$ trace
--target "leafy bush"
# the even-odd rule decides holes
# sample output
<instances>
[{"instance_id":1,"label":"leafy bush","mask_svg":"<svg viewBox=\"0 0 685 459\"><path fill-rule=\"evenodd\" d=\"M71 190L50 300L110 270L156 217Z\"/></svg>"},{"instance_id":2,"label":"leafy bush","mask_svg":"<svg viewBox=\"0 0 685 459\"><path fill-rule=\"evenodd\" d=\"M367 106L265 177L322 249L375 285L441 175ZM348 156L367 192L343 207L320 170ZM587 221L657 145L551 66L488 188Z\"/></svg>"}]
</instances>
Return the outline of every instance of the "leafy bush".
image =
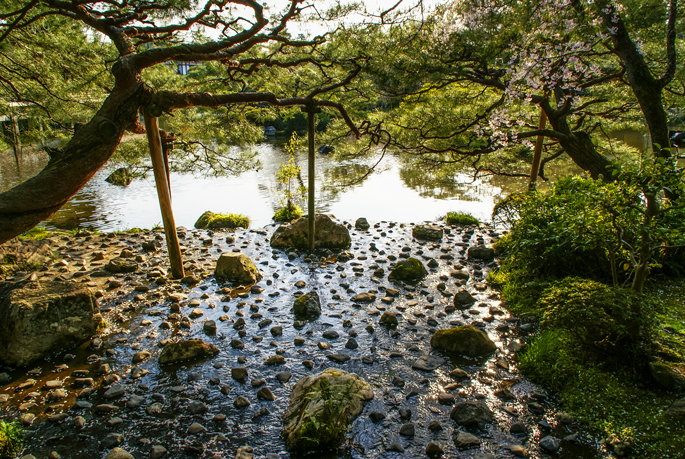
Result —
<instances>
[{"instance_id":1,"label":"leafy bush","mask_svg":"<svg viewBox=\"0 0 685 459\"><path fill-rule=\"evenodd\" d=\"M646 361L646 357L653 346L653 338L656 327L656 315L661 307L659 302L653 297L622 288L613 288L594 281L577 278L568 278L555 283L544 292L538 303L538 308L542 313L541 326L543 330L563 330L574 343L576 350L581 349L585 359L602 363L635 365Z\"/></svg>"},{"instance_id":2,"label":"leafy bush","mask_svg":"<svg viewBox=\"0 0 685 459\"><path fill-rule=\"evenodd\" d=\"M448 212L445 217L445 222L450 225L480 225L480 221L475 217L468 213L460 212Z\"/></svg>"},{"instance_id":3,"label":"leafy bush","mask_svg":"<svg viewBox=\"0 0 685 459\"><path fill-rule=\"evenodd\" d=\"M289 203L275 212L273 219L277 222L289 222L299 218L303 215L303 211L301 207L291 203Z\"/></svg>"},{"instance_id":4,"label":"leafy bush","mask_svg":"<svg viewBox=\"0 0 685 459\"><path fill-rule=\"evenodd\" d=\"M16 423L7 423L3 421L0 421L0 459L10 459L15 457L21 450L23 442L24 433L22 428Z\"/></svg>"},{"instance_id":5,"label":"leafy bush","mask_svg":"<svg viewBox=\"0 0 685 459\"><path fill-rule=\"evenodd\" d=\"M548 330L540 334L518 357L519 369L533 380L552 390L561 391L569 381L574 379L581 367L581 362L577 353L575 343L570 334L564 330Z\"/></svg>"}]
</instances>

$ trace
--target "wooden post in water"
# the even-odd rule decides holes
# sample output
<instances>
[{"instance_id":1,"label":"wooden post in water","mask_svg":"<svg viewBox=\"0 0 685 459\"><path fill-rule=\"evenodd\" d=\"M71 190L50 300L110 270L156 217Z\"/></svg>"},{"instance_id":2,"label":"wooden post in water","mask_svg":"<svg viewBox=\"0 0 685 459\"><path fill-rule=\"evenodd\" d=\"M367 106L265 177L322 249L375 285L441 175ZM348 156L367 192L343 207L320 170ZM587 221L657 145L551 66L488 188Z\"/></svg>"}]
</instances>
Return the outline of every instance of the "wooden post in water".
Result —
<instances>
[{"instance_id":1,"label":"wooden post in water","mask_svg":"<svg viewBox=\"0 0 685 459\"><path fill-rule=\"evenodd\" d=\"M184 270L176 228L172 210L169 184L166 171L157 117L152 116L148 111L145 111L145 124L152 162L154 175L166 238L172 277L178 279L184 277Z\"/></svg>"},{"instance_id":2,"label":"wooden post in water","mask_svg":"<svg viewBox=\"0 0 685 459\"><path fill-rule=\"evenodd\" d=\"M538 177L540 168L541 156L542 149L544 138L542 135L538 135L537 138L531 170L530 180L529 185L529 190L534 190L536 186L537 177ZM541 112L539 124L539 130L545 129L546 125L547 118L545 112L541 107Z\"/></svg>"},{"instance_id":3,"label":"wooden post in water","mask_svg":"<svg viewBox=\"0 0 685 459\"><path fill-rule=\"evenodd\" d=\"M321 112L321 109L315 106L314 101L310 105L303 107L303 111L306 111L308 115L308 215L309 251L314 250L315 242L315 157L315 114Z\"/></svg>"}]
</instances>

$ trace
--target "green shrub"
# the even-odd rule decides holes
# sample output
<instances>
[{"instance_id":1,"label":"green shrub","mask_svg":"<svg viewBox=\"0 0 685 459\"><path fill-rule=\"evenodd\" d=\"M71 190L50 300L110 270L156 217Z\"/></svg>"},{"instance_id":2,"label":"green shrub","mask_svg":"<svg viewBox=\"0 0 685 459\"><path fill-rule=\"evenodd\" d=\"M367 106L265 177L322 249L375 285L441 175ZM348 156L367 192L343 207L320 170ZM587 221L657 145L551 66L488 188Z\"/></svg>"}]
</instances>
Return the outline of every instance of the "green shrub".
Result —
<instances>
[{"instance_id":1,"label":"green shrub","mask_svg":"<svg viewBox=\"0 0 685 459\"><path fill-rule=\"evenodd\" d=\"M293 204L290 202L275 212L273 220L277 222L289 222L299 218L303 215L303 211L300 206Z\"/></svg>"},{"instance_id":2,"label":"green shrub","mask_svg":"<svg viewBox=\"0 0 685 459\"><path fill-rule=\"evenodd\" d=\"M520 370L534 381L552 390L561 391L569 381L575 378L581 367L581 363L574 340L566 330L549 330L542 333L532 341L517 358Z\"/></svg>"},{"instance_id":3,"label":"green shrub","mask_svg":"<svg viewBox=\"0 0 685 459\"><path fill-rule=\"evenodd\" d=\"M7 423L3 421L0 421L0 459L12 459L21 451L22 447L24 434L23 430L18 423Z\"/></svg>"},{"instance_id":4,"label":"green shrub","mask_svg":"<svg viewBox=\"0 0 685 459\"><path fill-rule=\"evenodd\" d=\"M480 225L480 221L475 217L468 213L460 212L448 212L445 217L445 222L450 225Z\"/></svg>"},{"instance_id":5,"label":"green shrub","mask_svg":"<svg viewBox=\"0 0 685 459\"><path fill-rule=\"evenodd\" d=\"M202 229L231 229L241 227L248 228L250 224L250 219L244 215L238 214L219 214L208 211L204 212L195 224L195 228Z\"/></svg>"},{"instance_id":6,"label":"green shrub","mask_svg":"<svg viewBox=\"0 0 685 459\"><path fill-rule=\"evenodd\" d=\"M659 301L648 295L638 293L628 289L611 287L594 281L578 278L567 278L554 284L544 292L538 302L538 308L542 313L541 326L543 330L563 330L571 335L577 346L581 348L592 358L603 363L619 363L633 365L639 365L653 348L653 338L656 328L656 316L660 309Z\"/></svg>"}]
</instances>

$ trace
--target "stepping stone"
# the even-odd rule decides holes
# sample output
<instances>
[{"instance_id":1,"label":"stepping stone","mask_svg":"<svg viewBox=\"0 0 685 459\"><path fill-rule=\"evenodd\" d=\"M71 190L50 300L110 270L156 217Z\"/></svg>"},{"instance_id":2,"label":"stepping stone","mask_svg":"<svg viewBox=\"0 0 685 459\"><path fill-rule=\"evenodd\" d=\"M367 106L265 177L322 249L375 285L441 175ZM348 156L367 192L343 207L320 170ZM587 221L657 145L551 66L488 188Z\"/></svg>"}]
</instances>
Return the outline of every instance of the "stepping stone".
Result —
<instances>
[{"instance_id":1,"label":"stepping stone","mask_svg":"<svg viewBox=\"0 0 685 459\"><path fill-rule=\"evenodd\" d=\"M349 355L340 353L341 354L330 354L326 357L330 360L340 364L344 363L349 360L350 360L351 357Z\"/></svg>"},{"instance_id":2,"label":"stepping stone","mask_svg":"<svg viewBox=\"0 0 685 459\"><path fill-rule=\"evenodd\" d=\"M445 359L427 354L418 359L412 366L413 369L418 370L430 372L437 368L441 365L445 363Z\"/></svg>"}]
</instances>

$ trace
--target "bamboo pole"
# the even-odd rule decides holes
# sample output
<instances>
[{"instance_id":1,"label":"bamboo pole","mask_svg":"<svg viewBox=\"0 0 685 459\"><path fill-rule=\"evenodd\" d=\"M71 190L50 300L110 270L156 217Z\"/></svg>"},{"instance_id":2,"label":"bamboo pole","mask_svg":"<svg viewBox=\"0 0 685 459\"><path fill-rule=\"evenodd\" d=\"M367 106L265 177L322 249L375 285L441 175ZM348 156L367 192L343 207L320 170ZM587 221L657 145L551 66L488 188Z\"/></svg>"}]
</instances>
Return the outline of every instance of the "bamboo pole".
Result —
<instances>
[{"instance_id":1,"label":"bamboo pole","mask_svg":"<svg viewBox=\"0 0 685 459\"><path fill-rule=\"evenodd\" d=\"M315 123L314 124L315 117L314 106L312 105L307 107L308 119L308 145L309 149L308 154L308 213L309 235L309 249L310 251L314 250L315 242L315 158L315 147L314 149L315 135L314 131Z\"/></svg>"},{"instance_id":2,"label":"bamboo pole","mask_svg":"<svg viewBox=\"0 0 685 459\"><path fill-rule=\"evenodd\" d=\"M146 111L144 116L155 180L166 239L172 275L172 277L178 279L184 277L184 272L182 258L172 210L170 192L164 161L157 117L152 116Z\"/></svg>"},{"instance_id":3,"label":"bamboo pole","mask_svg":"<svg viewBox=\"0 0 685 459\"><path fill-rule=\"evenodd\" d=\"M531 168L530 180L529 185L529 190L534 190L536 186L537 177L538 177L540 168L541 156L542 149L544 138L542 135L538 135L537 137L533 160ZM541 107L541 111L539 125L539 130L544 130L546 126L547 117L543 109Z\"/></svg>"}]
</instances>

